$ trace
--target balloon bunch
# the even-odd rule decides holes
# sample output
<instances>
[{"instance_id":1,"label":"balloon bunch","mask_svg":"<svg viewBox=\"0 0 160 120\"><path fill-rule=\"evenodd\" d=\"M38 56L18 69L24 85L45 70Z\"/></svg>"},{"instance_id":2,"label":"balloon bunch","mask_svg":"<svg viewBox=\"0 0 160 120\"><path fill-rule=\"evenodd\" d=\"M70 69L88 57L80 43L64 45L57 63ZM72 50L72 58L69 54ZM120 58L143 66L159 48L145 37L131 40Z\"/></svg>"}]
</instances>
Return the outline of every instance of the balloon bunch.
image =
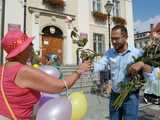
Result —
<instances>
[{"instance_id":1,"label":"balloon bunch","mask_svg":"<svg viewBox=\"0 0 160 120\"><path fill-rule=\"evenodd\" d=\"M87 103L87 99L85 95L82 91L78 92L74 92L69 95L69 97L59 97L50 99L46 101L42 105L38 110L38 111L37 115L36 120L83 120L84 117L87 111L87 107L88 107Z\"/></svg>"},{"instance_id":2,"label":"balloon bunch","mask_svg":"<svg viewBox=\"0 0 160 120\"><path fill-rule=\"evenodd\" d=\"M36 120L70 120L71 116L72 106L71 108L71 103L69 99L65 97L57 97L59 98L54 98L49 100L42 105L39 109L36 117Z\"/></svg>"},{"instance_id":3,"label":"balloon bunch","mask_svg":"<svg viewBox=\"0 0 160 120\"><path fill-rule=\"evenodd\" d=\"M37 120L83 120L84 117L87 111L87 99L85 95L82 91L78 92L74 92L70 94L70 95L66 97L66 96L61 97L60 95L56 94L43 94L40 100L37 112L36 119ZM48 65L44 65L39 67L40 70L48 74L58 78L60 74L56 69L57 68Z\"/></svg>"},{"instance_id":4,"label":"balloon bunch","mask_svg":"<svg viewBox=\"0 0 160 120\"><path fill-rule=\"evenodd\" d=\"M48 65L43 65L39 67L40 70L48 74L49 75L53 76L54 77L59 78L61 74L59 70L55 67ZM41 106L46 102L51 99L54 98L61 97L57 94L50 94L41 92L41 98L39 102L39 106Z\"/></svg>"}]
</instances>

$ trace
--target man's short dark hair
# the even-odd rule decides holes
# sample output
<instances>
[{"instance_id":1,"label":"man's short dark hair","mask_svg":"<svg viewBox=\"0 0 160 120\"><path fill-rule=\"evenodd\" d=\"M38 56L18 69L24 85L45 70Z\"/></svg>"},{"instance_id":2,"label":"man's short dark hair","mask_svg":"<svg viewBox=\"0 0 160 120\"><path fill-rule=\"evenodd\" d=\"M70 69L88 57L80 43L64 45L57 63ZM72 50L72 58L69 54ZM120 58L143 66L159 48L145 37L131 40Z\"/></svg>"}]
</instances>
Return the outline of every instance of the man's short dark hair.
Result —
<instances>
[{"instance_id":1,"label":"man's short dark hair","mask_svg":"<svg viewBox=\"0 0 160 120\"><path fill-rule=\"evenodd\" d=\"M126 27L122 25L117 25L113 27L112 30L112 31L115 30L120 29L121 31L121 33L123 33L127 35L128 37L128 32Z\"/></svg>"}]
</instances>

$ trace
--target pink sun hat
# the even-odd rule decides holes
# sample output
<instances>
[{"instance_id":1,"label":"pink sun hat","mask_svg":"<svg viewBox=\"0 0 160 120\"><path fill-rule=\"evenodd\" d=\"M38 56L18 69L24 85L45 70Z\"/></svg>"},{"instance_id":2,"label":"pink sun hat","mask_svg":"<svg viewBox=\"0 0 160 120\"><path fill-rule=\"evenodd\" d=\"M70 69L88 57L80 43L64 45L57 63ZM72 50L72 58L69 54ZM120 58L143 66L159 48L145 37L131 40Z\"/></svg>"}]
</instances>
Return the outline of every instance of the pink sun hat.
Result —
<instances>
[{"instance_id":1,"label":"pink sun hat","mask_svg":"<svg viewBox=\"0 0 160 120\"><path fill-rule=\"evenodd\" d=\"M31 44L33 39L34 39L34 37L30 37L25 34L19 29L15 29L15 30L10 31L6 33L6 34L2 40L2 46L7 53L7 54L6 58L9 59L7 58L12 58L16 56L22 52Z\"/></svg>"}]
</instances>

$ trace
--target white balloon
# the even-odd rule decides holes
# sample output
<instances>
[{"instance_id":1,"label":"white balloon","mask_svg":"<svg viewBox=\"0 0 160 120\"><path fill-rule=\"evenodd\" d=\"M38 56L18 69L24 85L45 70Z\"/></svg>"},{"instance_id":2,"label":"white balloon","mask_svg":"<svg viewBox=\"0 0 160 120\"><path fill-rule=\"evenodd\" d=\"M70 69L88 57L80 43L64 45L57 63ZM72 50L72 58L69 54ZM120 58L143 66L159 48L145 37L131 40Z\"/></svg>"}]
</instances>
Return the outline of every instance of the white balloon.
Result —
<instances>
[{"instance_id":1,"label":"white balloon","mask_svg":"<svg viewBox=\"0 0 160 120\"><path fill-rule=\"evenodd\" d=\"M60 71L55 67L48 65L42 65L39 69L44 72L48 74L57 78L61 77L60 76Z\"/></svg>"},{"instance_id":2,"label":"white balloon","mask_svg":"<svg viewBox=\"0 0 160 120\"><path fill-rule=\"evenodd\" d=\"M40 108L38 111L36 118L36 120L69 120L71 119L71 115L72 107L70 100L67 98L61 97L60 97L53 99L49 100L45 103Z\"/></svg>"}]
</instances>

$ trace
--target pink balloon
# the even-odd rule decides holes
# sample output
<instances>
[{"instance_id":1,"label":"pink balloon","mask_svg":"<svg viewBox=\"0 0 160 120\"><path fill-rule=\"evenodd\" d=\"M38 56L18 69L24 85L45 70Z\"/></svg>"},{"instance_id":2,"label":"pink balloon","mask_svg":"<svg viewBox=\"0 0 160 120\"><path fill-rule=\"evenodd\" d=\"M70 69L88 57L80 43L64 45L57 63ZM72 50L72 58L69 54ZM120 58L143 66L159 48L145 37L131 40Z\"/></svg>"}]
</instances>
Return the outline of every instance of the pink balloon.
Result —
<instances>
[{"instance_id":1,"label":"pink balloon","mask_svg":"<svg viewBox=\"0 0 160 120\"><path fill-rule=\"evenodd\" d=\"M71 114L72 108L71 103L69 99L65 97L60 97L53 99L49 100L45 103L42 106L38 111L37 115L36 120L70 120L71 118Z\"/></svg>"}]
</instances>

